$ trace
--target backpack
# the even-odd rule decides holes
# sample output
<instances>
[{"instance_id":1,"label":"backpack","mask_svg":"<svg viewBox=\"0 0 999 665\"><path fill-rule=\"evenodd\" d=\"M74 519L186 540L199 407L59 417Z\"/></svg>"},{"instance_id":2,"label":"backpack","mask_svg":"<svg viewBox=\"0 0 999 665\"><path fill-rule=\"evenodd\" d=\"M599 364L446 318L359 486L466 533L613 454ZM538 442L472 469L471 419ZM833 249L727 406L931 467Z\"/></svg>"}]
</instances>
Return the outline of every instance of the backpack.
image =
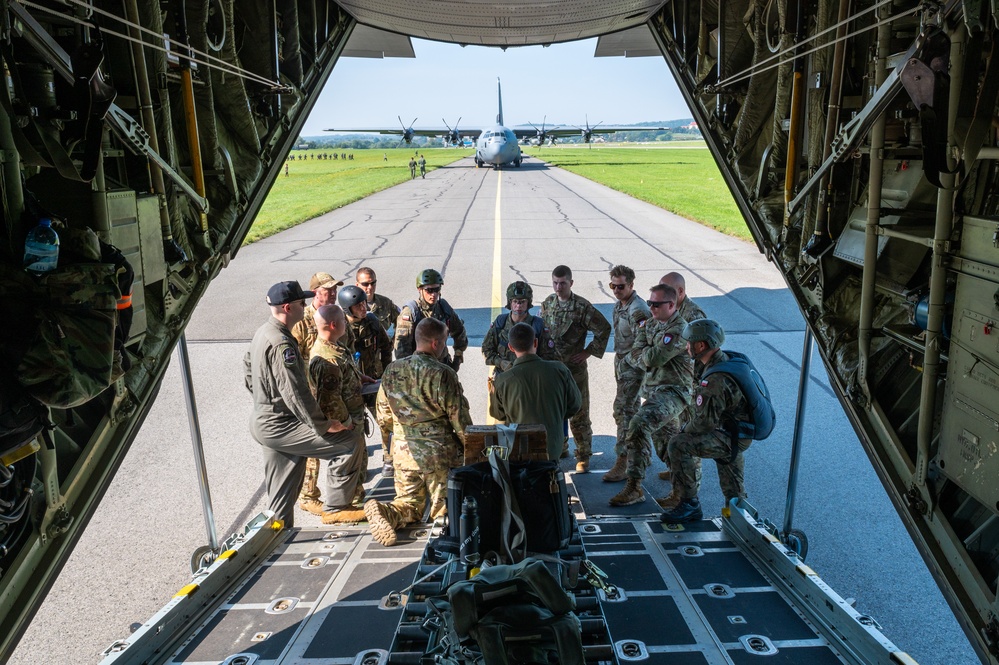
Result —
<instances>
[{"instance_id":1,"label":"backpack","mask_svg":"<svg viewBox=\"0 0 999 665\"><path fill-rule=\"evenodd\" d=\"M729 375L735 380L748 403L750 412L751 422L738 421L738 437L760 441L770 436L776 424L776 413L773 407L770 393L762 377L746 355L735 351L723 350L729 357L728 361L719 363L707 369L702 376L704 380L711 374L721 372Z\"/></svg>"},{"instance_id":2,"label":"backpack","mask_svg":"<svg viewBox=\"0 0 999 665\"><path fill-rule=\"evenodd\" d=\"M416 300L409 300L406 304L413 318L412 323L414 328L424 317L423 311L419 306ZM439 320L448 326L450 332L450 319L455 313L452 307L445 301L442 298L439 302L441 309L442 316Z\"/></svg>"},{"instance_id":3,"label":"backpack","mask_svg":"<svg viewBox=\"0 0 999 665\"><path fill-rule=\"evenodd\" d=\"M531 324L534 330L536 338L540 339L545 330L545 325L543 320L538 316L532 315L532 319ZM510 314L509 312L499 314L494 323L498 331L504 329Z\"/></svg>"}]
</instances>

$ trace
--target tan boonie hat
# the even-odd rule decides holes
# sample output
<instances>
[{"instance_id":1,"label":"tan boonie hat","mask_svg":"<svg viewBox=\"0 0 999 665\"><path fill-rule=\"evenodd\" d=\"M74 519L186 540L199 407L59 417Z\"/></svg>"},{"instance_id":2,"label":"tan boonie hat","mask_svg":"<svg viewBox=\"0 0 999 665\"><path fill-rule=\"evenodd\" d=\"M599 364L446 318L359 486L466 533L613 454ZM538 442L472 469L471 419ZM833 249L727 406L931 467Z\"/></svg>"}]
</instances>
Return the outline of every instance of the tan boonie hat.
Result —
<instances>
[{"instance_id":1,"label":"tan boonie hat","mask_svg":"<svg viewBox=\"0 0 999 665\"><path fill-rule=\"evenodd\" d=\"M332 288L341 286L345 283L341 280L338 280L328 273L320 272L313 275L310 280L310 289L314 290L318 288Z\"/></svg>"}]
</instances>

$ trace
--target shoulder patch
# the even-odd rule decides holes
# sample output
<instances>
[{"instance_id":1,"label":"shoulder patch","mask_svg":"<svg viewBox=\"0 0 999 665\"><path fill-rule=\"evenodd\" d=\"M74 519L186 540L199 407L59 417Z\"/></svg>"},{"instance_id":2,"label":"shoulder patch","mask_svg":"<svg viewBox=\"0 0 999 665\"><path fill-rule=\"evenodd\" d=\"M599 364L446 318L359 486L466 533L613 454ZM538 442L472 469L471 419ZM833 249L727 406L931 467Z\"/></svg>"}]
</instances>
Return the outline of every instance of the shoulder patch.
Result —
<instances>
[{"instance_id":1,"label":"shoulder patch","mask_svg":"<svg viewBox=\"0 0 999 665\"><path fill-rule=\"evenodd\" d=\"M402 314L401 317L402 320L406 321L410 321L412 320L410 315L408 314Z\"/></svg>"},{"instance_id":2,"label":"shoulder patch","mask_svg":"<svg viewBox=\"0 0 999 665\"><path fill-rule=\"evenodd\" d=\"M703 387L707 387L708 385L708 381L709 380L705 379L701 381L700 384Z\"/></svg>"},{"instance_id":3,"label":"shoulder patch","mask_svg":"<svg viewBox=\"0 0 999 665\"><path fill-rule=\"evenodd\" d=\"M639 327L643 327L645 326L647 321L644 319L639 322Z\"/></svg>"},{"instance_id":4,"label":"shoulder patch","mask_svg":"<svg viewBox=\"0 0 999 665\"><path fill-rule=\"evenodd\" d=\"M664 334L663 339L663 343L664 345L668 345L672 342L673 338L672 334Z\"/></svg>"},{"instance_id":5,"label":"shoulder patch","mask_svg":"<svg viewBox=\"0 0 999 665\"><path fill-rule=\"evenodd\" d=\"M704 399L703 395L698 394L696 400L696 404L699 408L700 407L704 404Z\"/></svg>"},{"instance_id":6,"label":"shoulder patch","mask_svg":"<svg viewBox=\"0 0 999 665\"><path fill-rule=\"evenodd\" d=\"M287 366L294 366L298 361L298 354L296 349L290 345L284 345L281 351L284 363Z\"/></svg>"},{"instance_id":7,"label":"shoulder patch","mask_svg":"<svg viewBox=\"0 0 999 665\"><path fill-rule=\"evenodd\" d=\"M548 347L550 348L554 348L555 344L553 340L549 339L548 342Z\"/></svg>"}]
</instances>

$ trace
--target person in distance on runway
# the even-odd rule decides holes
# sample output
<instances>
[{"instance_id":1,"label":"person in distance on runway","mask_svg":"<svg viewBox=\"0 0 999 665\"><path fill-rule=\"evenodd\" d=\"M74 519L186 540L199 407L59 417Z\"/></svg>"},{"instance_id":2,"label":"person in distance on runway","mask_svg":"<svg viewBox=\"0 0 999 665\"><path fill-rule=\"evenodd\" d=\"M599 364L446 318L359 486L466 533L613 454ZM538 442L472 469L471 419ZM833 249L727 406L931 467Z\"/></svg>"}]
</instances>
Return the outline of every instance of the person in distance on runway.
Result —
<instances>
[{"instance_id":1,"label":"person in distance on runway","mask_svg":"<svg viewBox=\"0 0 999 665\"><path fill-rule=\"evenodd\" d=\"M565 421L579 411L582 401L581 396L570 371L563 363L555 360L544 360L537 355L538 341L531 325L521 322L512 327L509 334L509 348L516 356L513 366L496 377L490 400L489 412L492 417L507 424L542 424L546 427L548 458L556 462L560 457L566 439Z\"/></svg>"},{"instance_id":2,"label":"person in distance on runway","mask_svg":"<svg viewBox=\"0 0 999 665\"><path fill-rule=\"evenodd\" d=\"M575 444L576 473L587 473L592 452L592 426L589 414L589 399L587 358L601 358L606 350L611 332L611 325L601 313L587 300L572 291L573 281L571 269L563 264L553 269L552 280L554 293L548 296L541 305L541 316L554 339L557 355L570 371L581 396L581 408L571 418L569 424ZM592 341L586 345L587 333L592 333ZM564 447L562 456L567 456L568 450Z\"/></svg>"}]
</instances>

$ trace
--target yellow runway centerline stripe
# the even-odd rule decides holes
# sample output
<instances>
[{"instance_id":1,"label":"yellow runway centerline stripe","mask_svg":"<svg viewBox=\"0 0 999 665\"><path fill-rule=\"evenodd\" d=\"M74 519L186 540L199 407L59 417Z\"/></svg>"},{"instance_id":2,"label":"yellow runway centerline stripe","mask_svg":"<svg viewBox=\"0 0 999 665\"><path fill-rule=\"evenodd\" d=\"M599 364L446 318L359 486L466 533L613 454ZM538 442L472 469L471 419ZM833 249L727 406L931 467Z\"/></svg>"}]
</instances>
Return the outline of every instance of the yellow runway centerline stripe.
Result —
<instances>
[{"instance_id":1,"label":"yellow runway centerline stripe","mask_svg":"<svg viewBox=\"0 0 999 665\"><path fill-rule=\"evenodd\" d=\"M497 170L497 186L494 219L494 244L492 274L491 307L491 316L490 323L500 314L505 303L503 299L504 291L502 280L502 234L501 211L501 171ZM497 422L492 416L487 413L486 424L491 425ZM487 394L487 405L490 398Z\"/></svg>"}]
</instances>

